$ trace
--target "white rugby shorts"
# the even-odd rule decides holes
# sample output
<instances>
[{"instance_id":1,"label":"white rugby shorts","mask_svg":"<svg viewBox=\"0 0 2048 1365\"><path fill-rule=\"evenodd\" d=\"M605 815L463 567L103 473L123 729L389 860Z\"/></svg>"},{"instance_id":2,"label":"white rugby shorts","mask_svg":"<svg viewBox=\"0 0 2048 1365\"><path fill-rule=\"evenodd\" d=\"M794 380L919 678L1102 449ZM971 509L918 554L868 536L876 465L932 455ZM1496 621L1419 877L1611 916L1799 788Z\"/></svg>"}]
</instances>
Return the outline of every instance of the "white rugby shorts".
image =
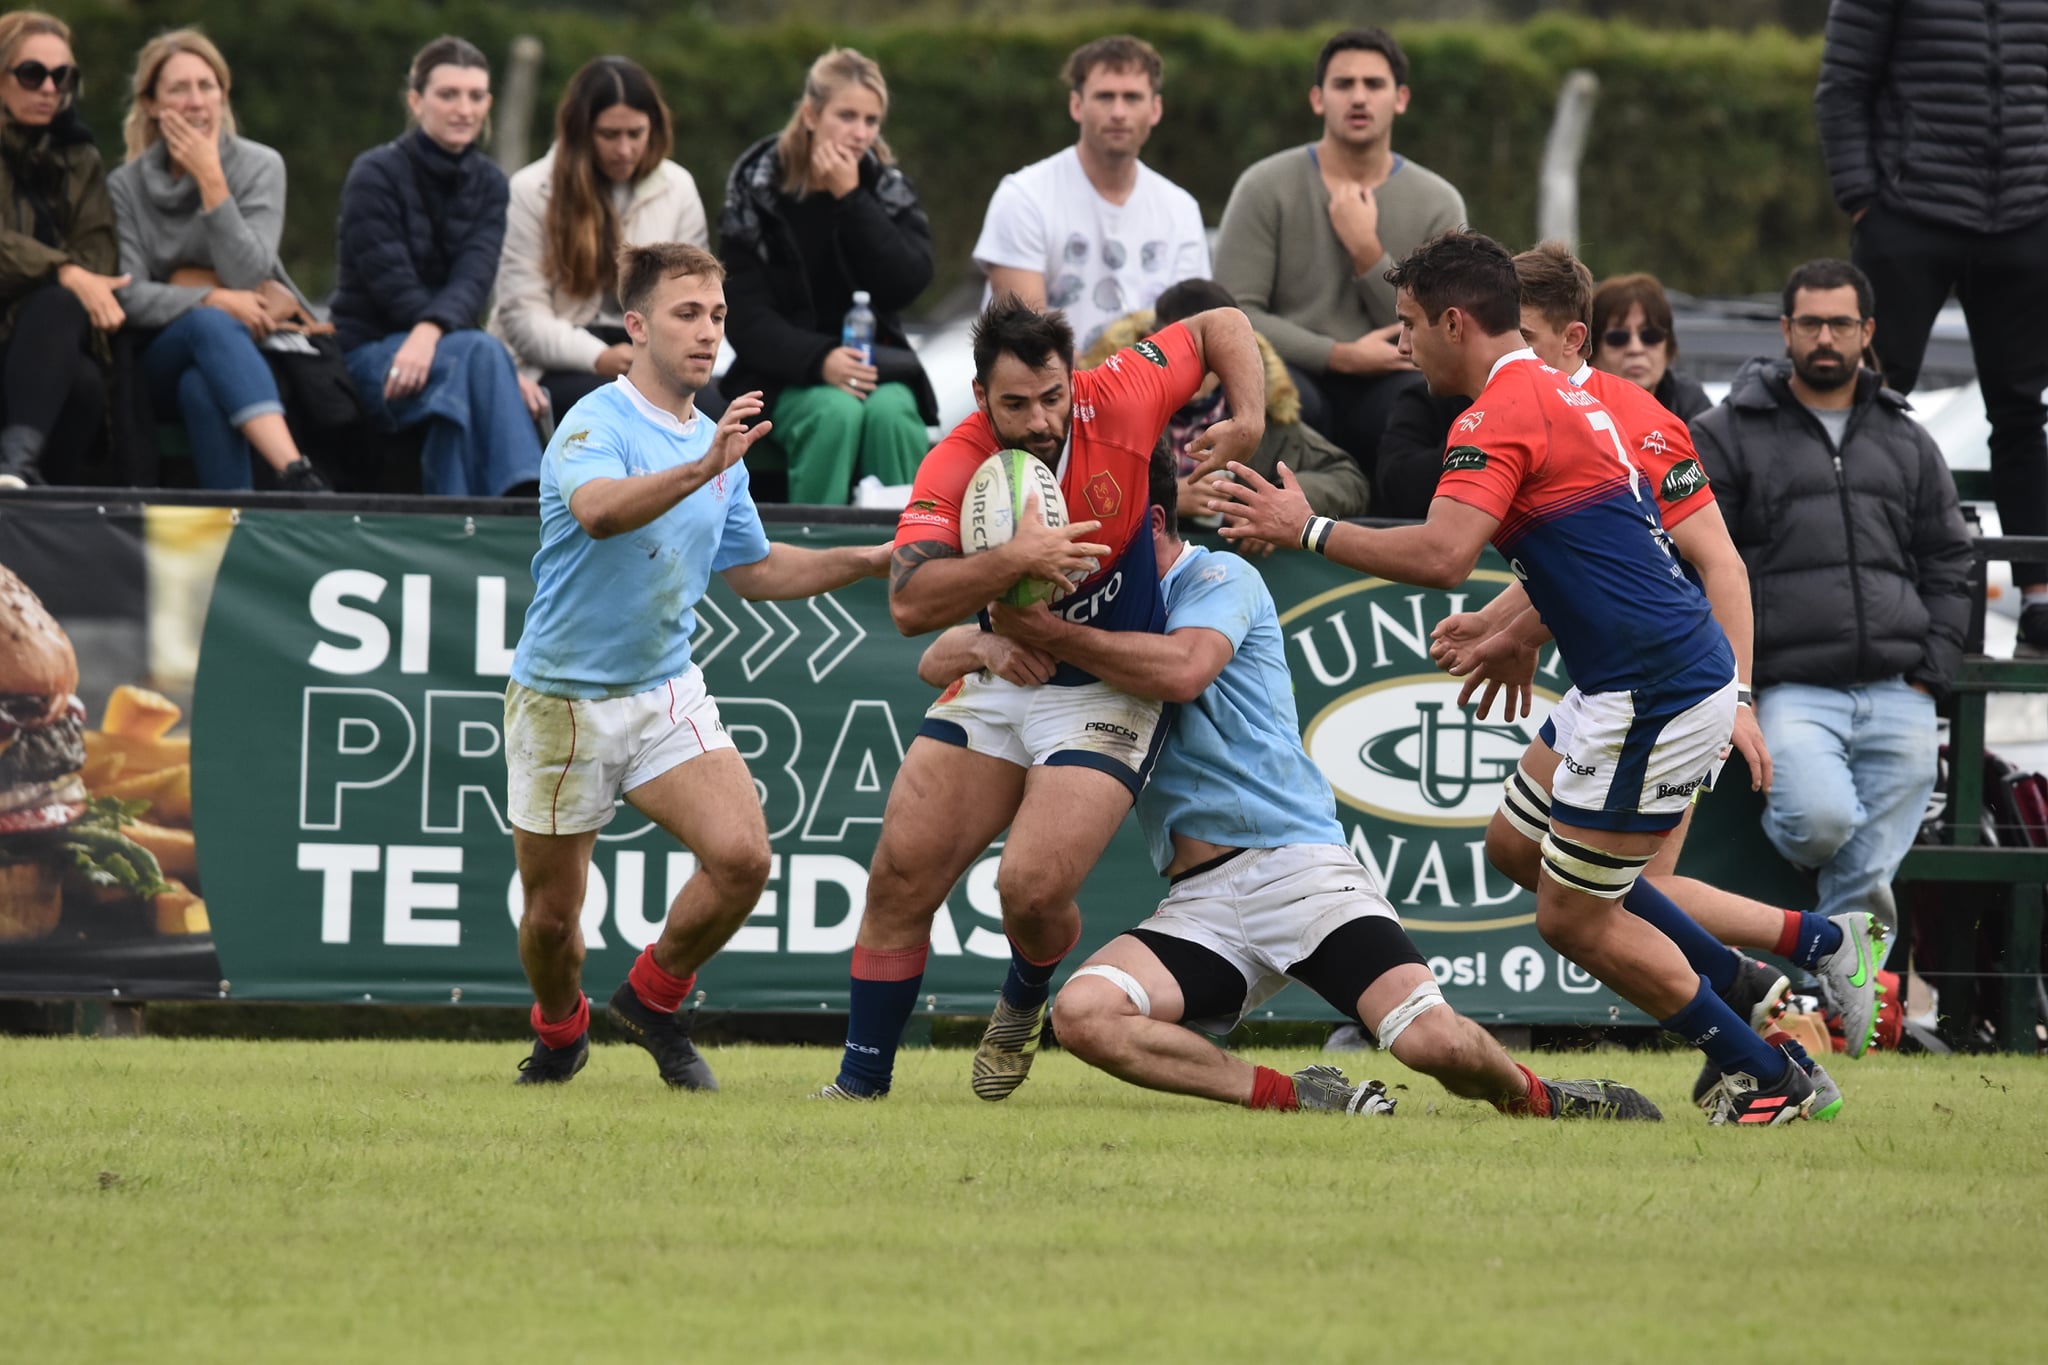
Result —
<instances>
[{"instance_id":1,"label":"white rugby shorts","mask_svg":"<svg viewBox=\"0 0 2048 1365\"><path fill-rule=\"evenodd\" d=\"M1119 778L1135 797L1150 773L1168 730L1162 703L1132 696L1099 681L1075 686L1020 686L993 675L976 671L953 684L928 711L917 733L1027 768L1037 765L1090 767Z\"/></svg>"},{"instance_id":2,"label":"white rugby shorts","mask_svg":"<svg viewBox=\"0 0 2048 1365\"><path fill-rule=\"evenodd\" d=\"M1177 878L1151 917L1134 927L1193 943L1226 960L1243 975L1247 988L1242 1008L1234 1016L1181 1020L1183 1024L1218 1036L1229 1033L1248 1013L1289 985L1287 969L1308 959L1334 931L1353 921L1377 917L1400 923L1397 913L1349 849L1339 845L1297 844L1270 849L1247 849L1217 865Z\"/></svg>"},{"instance_id":3,"label":"white rugby shorts","mask_svg":"<svg viewBox=\"0 0 2048 1365\"><path fill-rule=\"evenodd\" d=\"M1561 758L1552 781L1551 822L1584 828L1625 832L1675 829L1696 792L1715 772L1732 735L1737 685L1732 677L1719 689L1659 696L1655 691L1584 693L1574 686L1553 708L1539 735Z\"/></svg>"},{"instance_id":4,"label":"white rugby shorts","mask_svg":"<svg viewBox=\"0 0 2048 1365\"><path fill-rule=\"evenodd\" d=\"M724 727L698 667L693 663L682 675L647 691L621 698L574 700L542 694L512 680L506 691L504 735L508 777L508 818L515 827L537 834L570 835L600 829L614 819L618 797L713 749L736 747Z\"/></svg>"}]
</instances>

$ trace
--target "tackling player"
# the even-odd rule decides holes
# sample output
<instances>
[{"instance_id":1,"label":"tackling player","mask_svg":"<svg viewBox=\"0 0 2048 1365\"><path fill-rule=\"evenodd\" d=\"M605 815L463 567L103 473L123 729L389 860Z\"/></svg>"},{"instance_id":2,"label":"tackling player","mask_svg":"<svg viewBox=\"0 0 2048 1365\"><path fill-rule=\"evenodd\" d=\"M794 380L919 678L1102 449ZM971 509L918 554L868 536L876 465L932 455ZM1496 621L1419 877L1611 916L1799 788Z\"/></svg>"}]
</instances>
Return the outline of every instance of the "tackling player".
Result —
<instances>
[{"instance_id":1,"label":"tackling player","mask_svg":"<svg viewBox=\"0 0 2048 1365\"><path fill-rule=\"evenodd\" d=\"M584 948L579 922L591 849L622 797L694 853L698 867L675 898L658 941L643 950L608 1005L610 1019L655 1057L662 1080L678 1088L717 1089L678 1012L700 967L753 911L769 873L770 851L760 800L690 653L695 607L714 571L747 600L803 598L885 572L889 546L809 550L767 540L740 457L769 429L758 392L736 397L716 426L694 409L693 394L709 381L725 325L723 267L707 251L674 243L626 248L620 255L618 294L635 354L627 374L579 402L564 416L541 464L541 543L532 565L537 588L515 656L504 709L509 811L524 898L519 954L535 995L533 1053L521 1062L520 1084L568 1081L587 1063L589 1003L579 987Z\"/></svg>"},{"instance_id":2,"label":"tackling player","mask_svg":"<svg viewBox=\"0 0 2048 1365\"><path fill-rule=\"evenodd\" d=\"M1665 934L1620 906L1732 736L1738 688L1734 656L1701 591L1684 575L1612 412L1522 344L1519 284L1511 256L1489 237L1453 231L1428 242L1388 275L1397 286L1403 343L1437 394L1463 393L1476 400L1454 432L1426 523L1380 531L1314 517L1287 475L1279 488L1234 464L1240 483L1217 486L1216 506L1230 520L1223 533L1296 544L1363 572L1444 589L1464 582L1489 538L1503 554L1553 635L1576 688L1554 716L1560 756L1537 889L1537 924L1546 941L1671 1031L1700 1048L1723 1074L1711 1104L1716 1123L1771 1124L1807 1117L1816 1093L1805 1072L1734 1013Z\"/></svg>"},{"instance_id":3,"label":"tackling player","mask_svg":"<svg viewBox=\"0 0 2048 1365\"><path fill-rule=\"evenodd\" d=\"M926 456L899 524L890 587L891 615L907 636L970 619L1022 578L1081 580L1054 608L1061 616L1114 632L1158 632L1165 618L1149 531L1149 469L1159 434L1212 370L1220 379L1234 416L1196 438L1209 468L1254 452L1264 431L1264 371L1252 329L1235 308L1202 312L1117 352L1093 371L1072 371L1073 335L1064 319L1004 296L981 315L973 333L977 411ZM1039 1042L1051 977L1081 933L1075 895L1128 810L1153 763L1162 735L1159 702L1128 695L1074 665L1060 665L1048 679L987 673L961 678L929 709L889 794L852 962L847 1043L839 1076L817 1094L827 1098L872 1098L888 1091L895 1053L924 971L933 917L962 874L1008 826L997 882L1012 960L972 1069L975 1094L990 1101L1006 1098L1025 1078ZM1074 524L1057 530L1028 515L1006 545L968 558L960 553L962 504L972 473L988 455L1006 448L1025 450L1056 469Z\"/></svg>"},{"instance_id":4,"label":"tackling player","mask_svg":"<svg viewBox=\"0 0 2048 1365\"><path fill-rule=\"evenodd\" d=\"M1169 891L1151 918L1102 947L1064 985L1052 1009L1059 1043L1081 1059L1133 1084L1263 1109L1326 1109L1357 1114L1391 1109L1378 1081L1353 1088L1334 1067L1315 1066L1289 1076L1236 1058L1188 1029L1226 1035L1249 1012L1295 979L1375 1035L1380 1047L1460 1097L1487 1100L1506 1113L1550 1117L1659 1119L1658 1109L1636 1091L1608 1080L1549 1081L1516 1064L1488 1033L1450 1008L1396 913L1346 844L1329 785L1303 748L1277 609L1256 571L1242 557L1184 545L1175 531L1175 465L1169 457L1154 464L1150 531L1169 615L1163 636L1114 635L1034 610L991 609L998 636L963 627L946 633L926 653L920 676L937 685L975 669L1004 667L1017 644L1083 668L1127 692L1177 705L1162 754L1137 803L1139 821Z\"/></svg>"}]
</instances>

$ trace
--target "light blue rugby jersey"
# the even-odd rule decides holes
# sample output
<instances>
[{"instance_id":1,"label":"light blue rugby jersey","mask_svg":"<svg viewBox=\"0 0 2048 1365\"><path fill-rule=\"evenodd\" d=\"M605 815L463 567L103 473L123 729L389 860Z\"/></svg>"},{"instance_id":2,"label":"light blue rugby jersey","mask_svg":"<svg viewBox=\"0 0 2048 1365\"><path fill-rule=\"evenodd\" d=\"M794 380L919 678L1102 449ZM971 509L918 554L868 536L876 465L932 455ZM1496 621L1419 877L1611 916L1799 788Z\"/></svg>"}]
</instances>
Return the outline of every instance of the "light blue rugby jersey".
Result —
<instances>
[{"instance_id":1,"label":"light blue rugby jersey","mask_svg":"<svg viewBox=\"0 0 2048 1365\"><path fill-rule=\"evenodd\" d=\"M598 541L569 512L569 500L586 481L650 474L692 462L707 453L716 424L700 413L685 425L644 398L624 377L581 400L562 418L540 466L541 545L531 564L536 590L515 655L511 676L525 686L548 695L585 700L633 695L659 686L687 669L698 603L713 572L758 561L769 553L769 542L751 498L745 464L737 464L641 529Z\"/></svg>"},{"instance_id":2,"label":"light blue rugby jersey","mask_svg":"<svg viewBox=\"0 0 2048 1365\"><path fill-rule=\"evenodd\" d=\"M1172 862L1171 832L1235 848L1275 848L1295 844L1345 844L1329 784L1303 748L1277 609L1260 576L1243 558L1188 545L1163 581L1168 633L1196 626L1216 631L1231 641L1235 654L1200 697L1177 708L1171 733L1135 808L1156 867L1162 871Z\"/></svg>"}]
</instances>

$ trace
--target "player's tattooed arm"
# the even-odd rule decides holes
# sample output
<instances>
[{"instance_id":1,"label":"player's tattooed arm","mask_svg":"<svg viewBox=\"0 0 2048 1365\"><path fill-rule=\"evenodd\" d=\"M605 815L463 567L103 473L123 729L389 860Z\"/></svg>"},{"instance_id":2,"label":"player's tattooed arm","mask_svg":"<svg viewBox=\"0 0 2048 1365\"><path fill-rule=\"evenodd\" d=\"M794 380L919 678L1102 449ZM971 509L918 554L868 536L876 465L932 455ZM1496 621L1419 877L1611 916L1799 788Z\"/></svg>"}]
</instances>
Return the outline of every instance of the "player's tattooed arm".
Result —
<instances>
[{"instance_id":1,"label":"player's tattooed arm","mask_svg":"<svg viewBox=\"0 0 2048 1365\"><path fill-rule=\"evenodd\" d=\"M961 557L961 549L941 541L922 541L898 547L892 557L890 575L890 588L892 595L903 591L917 572L932 560Z\"/></svg>"}]
</instances>

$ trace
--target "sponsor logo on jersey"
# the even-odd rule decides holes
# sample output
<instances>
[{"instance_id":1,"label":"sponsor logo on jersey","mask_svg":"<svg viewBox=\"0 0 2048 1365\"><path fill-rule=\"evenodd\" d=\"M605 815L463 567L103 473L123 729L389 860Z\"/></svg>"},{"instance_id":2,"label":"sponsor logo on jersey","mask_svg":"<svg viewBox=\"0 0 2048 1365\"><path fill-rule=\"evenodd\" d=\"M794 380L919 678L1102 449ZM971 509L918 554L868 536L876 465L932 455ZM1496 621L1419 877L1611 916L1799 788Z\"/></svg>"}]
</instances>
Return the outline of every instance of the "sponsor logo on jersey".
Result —
<instances>
[{"instance_id":1,"label":"sponsor logo on jersey","mask_svg":"<svg viewBox=\"0 0 2048 1365\"><path fill-rule=\"evenodd\" d=\"M590 430L586 428L565 437L564 442L565 446L587 442L590 436Z\"/></svg>"},{"instance_id":2,"label":"sponsor logo on jersey","mask_svg":"<svg viewBox=\"0 0 2048 1365\"><path fill-rule=\"evenodd\" d=\"M1096 410L1093 404L1085 403L1074 403L1072 410L1072 419L1077 422L1092 422L1096 416Z\"/></svg>"},{"instance_id":3,"label":"sponsor logo on jersey","mask_svg":"<svg viewBox=\"0 0 2048 1365\"><path fill-rule=\"evenodd\" d=\"M1169 362L1163 350L1153 341L1147 339L1136 342L1132 348L1137 354L1160 368L1168 368Z\"/></svg>"},{"instance_id":4,"label":"sponsor logo on jersey","mask_svg":"<svg viewBox=\"0 0 2048 1365\"><path fill-rule=\"evenodd\" d=\"M1089 721L1084 726L1084 731L1110 734L1126 741L1134 743L1141 741L1141 735L1134 730L1105 721Z\"/></svg>"},{"instance_id":5,"label":"sponsor logo on jersey","mask_svg":"<svg viewBox=\"0 0 2048 1365\"><path fill-rule=\"evenodd\" d=\"M1676 503L1707 487L1708 481L1703 469L1696 458L1687 458L1672 468L1667 474L1660 487L1660 498L1667 503Z\"/></svg>"},{"instance_id":6,"label":"sponsor logo on jersey","mask_svg":"<svg viewBox=\"0 0 2048 1365\"><path fill-rule=\"evenodd\" d=\"M1668 442L1661 430L1653 428L1644 438L1641 443L1641 449L1658 455L1664 455L1668 453Z\"/></svg>"},{"instance_id":7,"label":"sponsor logo on jersey","mask_svg":"<svg viewBox=\"0 0 2048 1365\"><path fill-rule=\"evenodd\" d=\"M1085 500L1098 518L1114 517L1121 505L1121 491L1113 476L1106 470L1099 472L1087 481L1083 489Z\"/></svg>"},{"instance_id":8,"label":"sponsor logo on jersey","mask_svg":"<svg viewBox=\"0 0 2048 1365\"><path fill-rule=\"evenodd\" d=\"M1568 752L1560 755L1563 766L1573 773L1583 777L1590 777L1595 775L1597 771L1597 765L1586 765L1577 761Z\"/></svg>"},{"instance_id":9,"label":"sponsor logo on jersey","mask_svg":"<svg viewBox=\"0 0 2048 1365\"><path fill-rule=\"evenodd\" d=\"M935 501L931 499L916 499L907 504L906 511L928 513L936 511L937 506Z\"/></svg>"},{"instance_id":10,"label":"sponsor logo on jersey","mask_svg":"<svg viewBox=\"0 0 2048 1365\"><path fill-rule=\"evenodd\" d=\"M1469 410L1456 421L1455 428L1458 432L1470 433L1475 432L1484 420L1485 414L1482 410Z\"/></svg>"},{"instance_id":11,"label":"sponsor logo on jersey","mask_svg":"<svg viewBox=\"0 0 2048 1365\"><path fill-rule=\"evenodd\" d=\"M1678 797L1690 797L1702 784L1702 779L1696 779L1683 783L1677 784L1657 783L1657 799L1663 799Z\"/></svg>"},{"instance_id":12,"label":"sponsor logo on jersey","mask_svg":"<svg viewBox=\"0 0 2048 1365\"><path fill-rule=\"evenodd\" d=\"M1444 457L1443 466L1444 471L1477 471L1485 469L1488 463L1488 456L1481 448L1471 445L1459 445L1449 450Z\"/></svg>"}]
</instances>

